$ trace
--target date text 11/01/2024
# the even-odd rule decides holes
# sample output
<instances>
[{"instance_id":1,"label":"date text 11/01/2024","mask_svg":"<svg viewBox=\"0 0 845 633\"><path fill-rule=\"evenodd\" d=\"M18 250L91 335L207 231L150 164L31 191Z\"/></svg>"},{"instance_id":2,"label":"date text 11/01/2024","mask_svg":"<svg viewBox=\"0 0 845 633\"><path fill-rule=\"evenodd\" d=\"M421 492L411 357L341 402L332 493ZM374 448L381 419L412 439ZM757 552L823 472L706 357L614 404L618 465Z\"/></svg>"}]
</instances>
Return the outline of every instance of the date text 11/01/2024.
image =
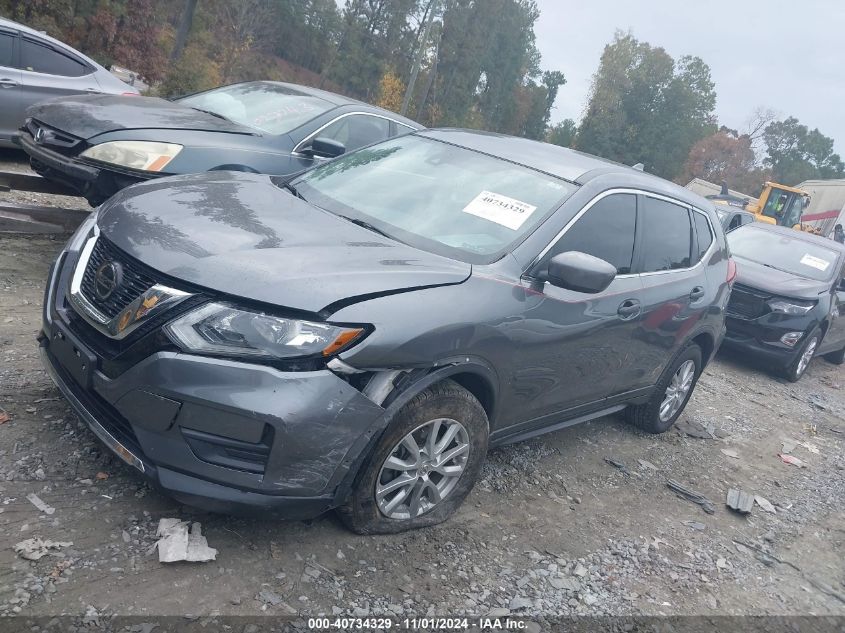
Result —
<instances>
[{"instance_id":1,"label":"date text 11/01/2024","mask_svg":"<svg viewBox=\"0 0 845 633\"><path fill-rule=\"evenodd\" d=\"M394 628L398 630L442 631L455 630L528 630L530 623L529 621L504 617L457 617L453 618L443 617L429 617L396 619L388 617L366 617L362 618L348 617L338 617L334 618L308 618L307 627L312 630L389 630Z\"/></svg>"}]
</instances>

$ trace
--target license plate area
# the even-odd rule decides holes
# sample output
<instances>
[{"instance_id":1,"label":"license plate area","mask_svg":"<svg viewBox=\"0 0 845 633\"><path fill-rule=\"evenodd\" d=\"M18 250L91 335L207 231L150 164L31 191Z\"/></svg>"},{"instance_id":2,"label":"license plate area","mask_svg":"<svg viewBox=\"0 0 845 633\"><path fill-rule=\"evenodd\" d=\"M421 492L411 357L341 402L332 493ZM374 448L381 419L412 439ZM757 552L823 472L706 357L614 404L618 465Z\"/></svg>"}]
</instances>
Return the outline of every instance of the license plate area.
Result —
<instances>
[{"instance_id":1,"label":"license plate area","mask_svg":"<svg viewBox=\"0 0 845 633\"><path fill-rule=\"evenodd\" d=\"M54 328L49 346L50 352L77 384L86 389L91 386L91 378L97 366L97 357L83 346L77 339L58 323L54 323Z\"/></svg>"}]
</instances>

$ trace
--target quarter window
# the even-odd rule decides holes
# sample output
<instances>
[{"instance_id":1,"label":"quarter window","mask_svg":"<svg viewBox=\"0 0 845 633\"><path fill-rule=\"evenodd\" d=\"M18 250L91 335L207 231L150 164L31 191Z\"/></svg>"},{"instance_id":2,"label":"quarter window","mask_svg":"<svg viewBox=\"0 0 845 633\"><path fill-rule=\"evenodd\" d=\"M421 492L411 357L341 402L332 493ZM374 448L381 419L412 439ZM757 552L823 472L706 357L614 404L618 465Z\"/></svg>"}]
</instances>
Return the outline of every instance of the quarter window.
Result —
<instances>
[{"instance_id":1,"label":"quarter window","mask_svg":"<svg viewBox=\"0 0 845 633\"><path fill-rule=\"evenodd\" d=\"M89 74L91 71L88 66L73 58L44 44L28 39L23 39L21 43L20 56L20 68L27 71L60 76L76 77Z\"/></svg>"},{"instance_id":2,"label":"quarter window","mask_svg":"<svg viewBox=\"0 0 845 633\"><path fill-rule=\"evenodd\" d=\"M7 32L0 32L0 66L11 67L12 65L12 55L15 36Z\"/></svg>"},{"instance_id":3,"label":"quarter window","mask_svg":"<svg viewBox=\"0 0 845 633\"><path fill-rule=\"evenodd\" d=\"M695 261L700 261L707 251L712 243L713 238L709 223L707 219L703 214L694 211L693 216L697 235L698 255Z\"/></svg>"},{"instance_id":4,"label":"quarter window","mask_svg":"<svg viewBox=\"0 0 845 633\"><path fill-rule=\"evenodd\" d=\"M636 226L636 197L631 194L612 194L601 199L592 206L573 224L553 247L549 253L550 257L568 251L580 251L607 261L616 267L619 274L627 274L631 272Z\"/></svg>"},{"instance_id":5,"label":"quarter window","mask_svg":"<svg viewBox=\"0 0 845 633\"><path fill-rule=\"evenodd\" d=\"M340 142L345 146L347 151L352 151L359 148L388 138L390 133L390 121L383 118L366 115L351 115L339 119L317 134L318 137L327 138Z\"/></svg>"},{"instance_id":6,"label":"quarter window","mask_svg":"<svg viewBox=\"0 0 845 633\"><path fill-rule=\"evenodd\" d=\"M689 267L691 264L692 236L689 212L687 208L662 200L644 196L642 219L643 223L642 272L662 271Z\"/></svg>"}]
</instances>

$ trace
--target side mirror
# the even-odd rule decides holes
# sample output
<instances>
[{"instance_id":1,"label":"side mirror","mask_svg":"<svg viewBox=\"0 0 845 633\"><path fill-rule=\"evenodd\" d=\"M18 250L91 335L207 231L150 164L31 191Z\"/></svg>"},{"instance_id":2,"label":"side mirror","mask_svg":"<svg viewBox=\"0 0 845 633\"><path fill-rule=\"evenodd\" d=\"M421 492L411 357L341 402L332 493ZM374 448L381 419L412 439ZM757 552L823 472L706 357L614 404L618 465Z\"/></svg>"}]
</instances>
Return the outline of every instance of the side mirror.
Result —
<instances>
[{"instance_id":1,"label":"side mirror","mask_svg":"<svg viewBox=\"0 0 845 633\"><path fill-rule=\"evenodd\" d=\"M311 141L310 152L313 157L328 158L334 158L343 154L347 151L344 144L328 138L322 137L317 137Z\"/></svg>"},{"instance_id":2,"label":"side mirror","mask_svg":"<svg viewBox=\"0 0 845 633\"><path fill-rule=\"evenodd\" d=\"M807 196L806 195L803 199L802 204L802 208L805 209L809 207L811 200L811 198Z\"/></svg>"},{"instance_id":3,"label":"side mirror","mask_svg":"<svg viewBox=\"0 0 845 633\"><path fill-rule=\"evenodd\" d=\"M545 280L555 286L579 292L594 294L605 290L617 275L616 267L604 260L582 252L574 251L569 251L553 256L549 262L545 276Z\"/></svg>"}]
</instances>

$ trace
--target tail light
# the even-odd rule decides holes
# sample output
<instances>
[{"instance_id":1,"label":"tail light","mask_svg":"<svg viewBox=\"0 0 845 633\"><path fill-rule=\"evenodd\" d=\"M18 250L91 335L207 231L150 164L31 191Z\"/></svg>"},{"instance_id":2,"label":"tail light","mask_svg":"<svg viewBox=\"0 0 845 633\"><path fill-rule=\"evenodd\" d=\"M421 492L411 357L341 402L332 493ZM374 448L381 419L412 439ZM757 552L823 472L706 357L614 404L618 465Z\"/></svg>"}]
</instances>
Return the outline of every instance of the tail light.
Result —
<instances>
[{"instance_id":1,"label":"tail light","mask_svg":"<svg viewBox=\"0 0 845 633\"><path fill-rule=\"evenodd\" d=\"M733 283L737 275L737 267L735 262L732 258L728 258L728 262L727 275L726 281L729 285Z\"/></svg>"}]
</instances>

